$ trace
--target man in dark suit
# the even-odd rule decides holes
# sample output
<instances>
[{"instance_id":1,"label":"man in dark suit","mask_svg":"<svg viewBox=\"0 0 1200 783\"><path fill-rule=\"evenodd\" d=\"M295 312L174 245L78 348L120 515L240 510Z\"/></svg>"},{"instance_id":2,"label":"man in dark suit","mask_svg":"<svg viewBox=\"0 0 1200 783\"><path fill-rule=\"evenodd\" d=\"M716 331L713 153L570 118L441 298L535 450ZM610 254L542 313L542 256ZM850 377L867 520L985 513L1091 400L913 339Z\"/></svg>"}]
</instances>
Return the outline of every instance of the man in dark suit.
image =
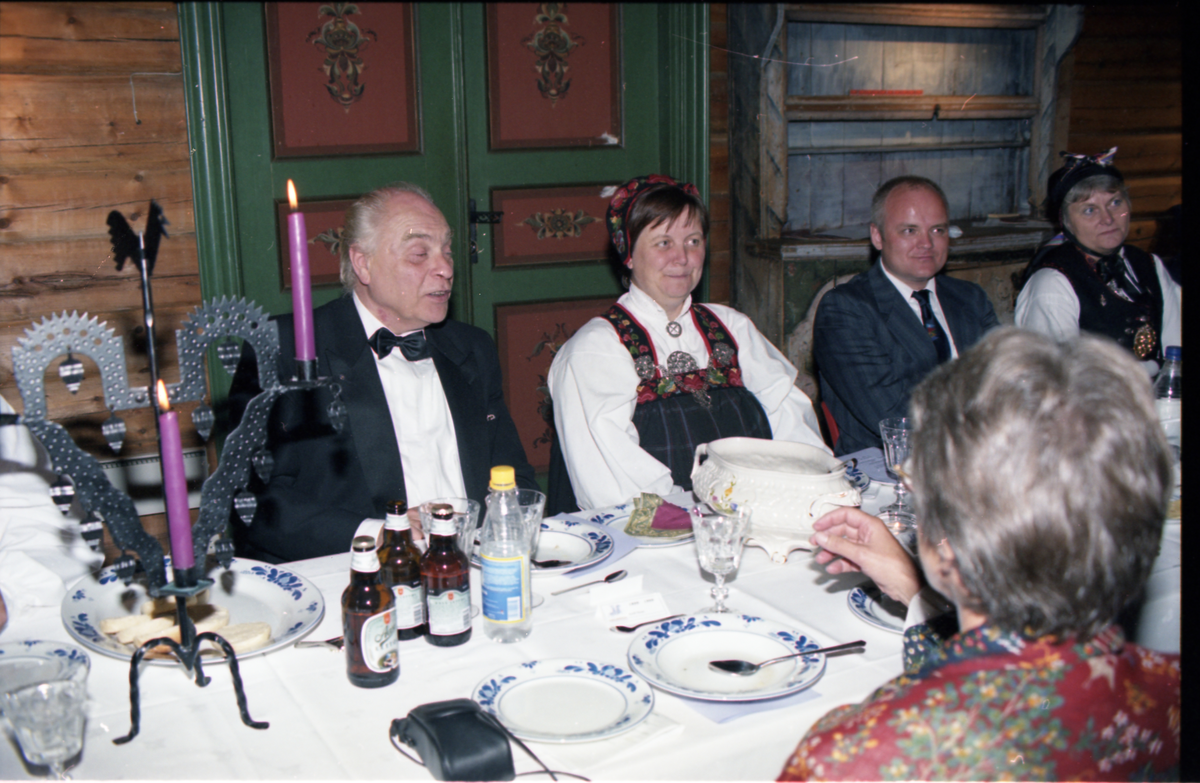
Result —
<instances>
[{"instance_id":1,"label":"man in dark suit","mask_svg":"<svg viewBox=\"0 0 1200 783\"><path fill-rule=\"evenodd\" d=\"M401 182L366 195L348 210L343 235L341 278L347 294L313 311L319 375L332 378L340 387L348 417L340 434L330 424L327 411L332 396L329 389L283 394L272 412L268 444L276 461L268 483L258 490L259 505L252 525L233 524L238 554L273 563L348 551L356 529L364 519L383 519L389 500L406 500L410 507L437 497L464 496L484 503L490 469L495 463L515 466L519 487L538 488L503 397L498 356L490 337L480 329L446 318L454 273L450 227L426 192ZM258 391L252 350L247 350L234 382L234 408ZM280 317L280 376L292 376L294 334L291 316Z\"/></svg>"},{"instance_id":2,"label":"man in dark suit","mask_svg":"<svg viewBox=\"0 0 1200 783\"><path fill-rule=\"evenodd\" d=\"M939 274L948 259L948 203L939 185L923 177L904 176L887 181L873 197L870 231L873 246L880 251L880 260L870 270L829 291L819 305L814 323L813 346L822 400L829 408L840 432L834 451L839 456L872 446L881 447L879 420L906 415L910 392L932 368L968 349L999 322L986 293L978 285Z\"/></svg>"}]
</instances>

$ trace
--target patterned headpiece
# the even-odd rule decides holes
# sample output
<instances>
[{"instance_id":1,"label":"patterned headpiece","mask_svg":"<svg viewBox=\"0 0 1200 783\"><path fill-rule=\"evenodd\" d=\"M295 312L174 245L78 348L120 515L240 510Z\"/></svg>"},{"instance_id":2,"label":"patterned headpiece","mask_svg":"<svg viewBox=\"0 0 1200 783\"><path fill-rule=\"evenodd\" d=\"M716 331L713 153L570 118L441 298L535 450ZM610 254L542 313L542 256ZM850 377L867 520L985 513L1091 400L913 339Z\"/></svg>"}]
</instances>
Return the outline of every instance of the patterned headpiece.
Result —
<instances>
[{"instance_id":1,"label":"patterned headpiece","mask_svg":"<svg viewBox=\"0 0 1200 783\"><path fill-rule=\"evenodd\" d=\"M627 262L631 257L633 249L630 245L627 225L629 213L635 200L653 185L668 185L679 189L698 200L700 196L696 187L689 183L679 184L669 176L658 174L653 174L648 176L636 177L627 182L618 189L612 198L606 212L606 224L613 244L623 262Z\"/></svg>"},{"instance_id":2,"label":"patterned headpiece","mask_svg":"<svg viewBox=\"0 0 1200 783\"><path fill-rule=\"evenodd\" d=\"M1061 223L1061 210L1062 204L1067 195L1076 184L1088 177L1101 174L1108 174L1123 182L1123 177L1112 163L1118 148L1114 146L1103 154L1092 156L1060 152L1066 162L1061 168L1052 173L1049 179L1045 206L1047 218L1056 225Z\"/></svg>"}]
</instances>

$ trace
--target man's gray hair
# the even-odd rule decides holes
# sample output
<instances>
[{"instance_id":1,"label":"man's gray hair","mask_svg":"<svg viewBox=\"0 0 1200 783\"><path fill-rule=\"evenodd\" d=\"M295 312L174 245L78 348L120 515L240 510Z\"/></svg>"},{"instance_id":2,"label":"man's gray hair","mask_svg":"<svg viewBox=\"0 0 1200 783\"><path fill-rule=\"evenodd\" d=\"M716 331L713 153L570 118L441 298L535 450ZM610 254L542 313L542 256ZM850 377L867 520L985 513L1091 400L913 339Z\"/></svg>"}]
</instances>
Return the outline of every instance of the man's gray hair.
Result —
<instances>
[{"instance_id":1,"label":"man's gray hair","mask_svg":"<svg viewBox=\"0 0 1200 783\"><path fill-rule=\"evenodd\" d=\"M936 182L924 177L913 175L902 175L889 180L879 187L872 198L871 207L871 222L883 233L885 226L885 204L888 196L898 188L917 189L926 189L936 194L941 201L944 209L949 217L949 207L947 198L944 192Z\"/></svg>"},{"instance_id":2,"label":"man's gray hair","mask_svg":"<svg viewBox=\"0 0 1200 783\"><path fill-rule=\"evenodd\" d=\"M931 548L944 540L953 552L962 581L969 595L964 604L1005 631L1089 638L1114 620L1127 603L1140 594L1156 556L1172 481L1172 461L1143 368L1113 341L1089 336L1059 344L1044 336L1010 327L993 331L956 361L943 364L913 391L910 409L915 425L911 473L921 538Z\"/></svg>"},{"instance_id":3,"label":"man's gray hair","mask_svg":"<svg viewBox=\"0 0 1200 783\"><path fill-rule=\"evenodd\" d=\"M433 199L426 190L414 184L406 182L397 182L377 189L363 196L347 209L339 251L340 263L340 280L345 291L352 292L357 281L350 259L350 249L355 246L363 253L370 255L377 249L378 235L387 216L389 202L395 197L404 194L414 194L434 205Z\"/></svg>"},{"instance_id":4,"label":"man's gray hair","mask_svg":"<svg viewBox=\"0 0 1200 783\"><path fill-rule=\"evenodd\" d=\"M1059 212L1060 220L1064 226L1073 232L1075 227L1067 224L1069 219L1068 206L1086 200L1097 192L1101 192L1110 194L1119 193L1128 204L1130 200L1126 183L1121 179L1108 174L1096 174L1083 179L1071 187L1064 198Z\"/></svg>"}]
</instances>

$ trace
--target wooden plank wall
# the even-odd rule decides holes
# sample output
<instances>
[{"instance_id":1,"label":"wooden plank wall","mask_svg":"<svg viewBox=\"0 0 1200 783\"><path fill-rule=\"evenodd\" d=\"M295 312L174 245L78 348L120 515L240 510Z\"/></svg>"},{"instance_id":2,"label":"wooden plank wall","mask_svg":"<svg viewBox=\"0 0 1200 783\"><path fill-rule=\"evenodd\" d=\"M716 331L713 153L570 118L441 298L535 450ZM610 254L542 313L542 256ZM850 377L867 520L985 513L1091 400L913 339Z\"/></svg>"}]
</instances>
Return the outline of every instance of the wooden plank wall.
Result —
<instances>
[{"instance_id":1,"label":"wooden plank wall","mask_svg":"<svg viewBox=\"0 0 1200 783\"><path fill-rule=\"evenodd\" d=\"M23 406L12 375L12 348L34 320L63 311L86 312L105 322L124 338L131 385L149 385L149 373L137 270L128 264L118 273L112 257L105 219L111 209L121 210L137 230L141 228L150 199L157 199L170 223L155 268L153 294L157 314L156 333L161 376L170 383L179 379L173 331L200 300L200 292L176 4L169 2L0 2L0 210L0 392L19 412ZM115 457L100 433L100 423L108 417L95 365L85 358L86 378L77 395L71 395L57 376L57 361L46 375L50 416L64 424L82 447L103 460ZM156 434L151 409L121 412L129 430L120 457L156 453ZM192 405L181 406L185 449L202 445L189 423ZM164 542L162 514L142 520Z\"/></svg>"},{"instance_id":2,"label":"wooden plank wall","mask_svg":"<svg viewBox=\"0 0 1200 783\"><path fill-rule=\"evenodd\" d=\"M1161 250L1163 215L1171 206L1182 203L1182 39L1184 23L1181 5L1086 5L1082 32L1070 58L1068 151L1094 154L1118 145L1116 164L1126 178L1134 211L1129 239L1146 250Z\"/></svg>"},{"instance_id":3,"label":"wooden plank wall","mask_svg":"<svg viewBox=\"0 0 1200 783\"><path fill-rule=\"evenodd\" d=\"M728 304L731 297L732 256L730 246L729 119L727 6L723 3L711 3L710 8L710 178L709 203L710 223L708 265L709 285L709 301Z\"/></svg>"},{"instance_id":4,"label":"wooden plank wall","mask_svg":"<svg viewBox=\"0 0 1200 783\"><path fill-rule=\"evenodd\" d=\"M910 145L968 145L974 143L1028 144L1031 123L1025 119L937 120L823 121L789 122L788 230L813 232L868 223L870 197L882 182L904 173L926 176L942 184L950 202L952 219L980 218L995 212L1016 212L1028 199L1028 147L1002 147L921 151L879 152L872 149ZM792 22L788 26L788 95L819 96L847 96L850 90L922 90L925 95L962 95L1008 96L1032 95L1035 30L906 27ZM862 148L864 152L816 153L824 148Z\"/></svg>"}]
</instances>

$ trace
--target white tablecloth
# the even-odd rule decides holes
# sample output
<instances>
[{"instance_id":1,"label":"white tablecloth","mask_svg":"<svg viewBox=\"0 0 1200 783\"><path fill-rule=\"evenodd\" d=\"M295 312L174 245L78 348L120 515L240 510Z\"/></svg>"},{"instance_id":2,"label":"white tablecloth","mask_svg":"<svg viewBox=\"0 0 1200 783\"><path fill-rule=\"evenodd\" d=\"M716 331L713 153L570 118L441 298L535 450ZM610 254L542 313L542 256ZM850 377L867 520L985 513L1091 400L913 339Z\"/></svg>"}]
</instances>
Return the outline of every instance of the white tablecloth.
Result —
<instances>
[{"instance_id":1,"label":"white tablecloth","mask_svg":"<svg viewBox=\"0 0 1200 783\"><path fill-rule=\"evenodd\" d=\"M547 600L535 610L533 632L524 642L502 646L486 639L478 617L471 641L457 648L437 648L420 639L400 643L401 677L393 685L368 691L349 684L341 651L288 648L240 662L251 716L271 723L269 730L254 730L241 723L226 665L205 666L213 682L200 689L180 669L144 665L140 677L142 721L140 735L123 747L111 743L129 730L128 663L92 652L86 744L79 763L71 772L76 779L288 779L371 778L430 779L428 772L399 755L387 738L391 720L426 702L469 696L477 682L500 668L533 659L572 657L625 665L631 635L614 633L596 617L586 588L556 597L548 593L573 584L569 577L536 577L533 588ZM763 550L749 547L732 583L729 604L739 611L790 624L824 644L866 639L866 652L832 657L809 699L719 724L695 711L688 700L656 689L654 715L630 734L578 745L532 744L549 766L597 779L764 780L775 778L797 741L815 720L837 705L858 701L902 670L901 636L870 627L850 613L845 595L862 577L828 577L806 551L794 551L786 565L772 564ZM692 543L670 548L640 548L613 566L643 577L644 592L662 594L671 612L694 612L710 604L711 578L700 571ZM294 563L287 567L313 581L326 598L326 616L308 639L322 639L341 635L340 595L349 577L349 555L338 555ZM47 612L4 630L0 643L27 639L70 640L57 613ZM0 779L30 777L10 737L11 749L0 749ZM515 745L514 758L518 772L537 768Z\"/></svg>"}]
</instances>

